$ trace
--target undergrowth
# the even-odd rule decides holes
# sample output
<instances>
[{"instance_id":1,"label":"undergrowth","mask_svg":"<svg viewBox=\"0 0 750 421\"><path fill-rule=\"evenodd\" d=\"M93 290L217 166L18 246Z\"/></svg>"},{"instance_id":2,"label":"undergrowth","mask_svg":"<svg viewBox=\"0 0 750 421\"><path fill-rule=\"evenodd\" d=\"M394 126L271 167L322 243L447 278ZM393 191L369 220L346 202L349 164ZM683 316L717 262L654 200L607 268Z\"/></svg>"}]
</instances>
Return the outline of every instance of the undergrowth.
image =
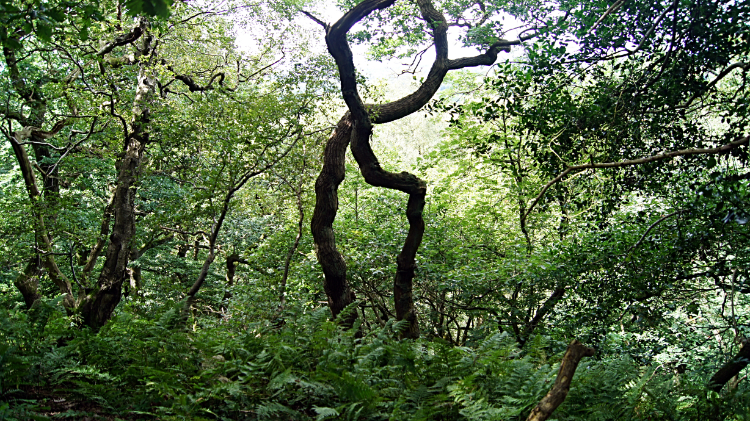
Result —
<instances>
[{"instance_id":1,"label":"undergrowth","mask_svg":"<svg viewBox=\"0 0 750 421\"><path fill-rule=\"evenodd\" d=\"M97 333L76 327L75 319L64 315L57 301L43 302L32 311L6 310L0 330L0 403L0 419L47 419L34 414L34 405L18 397L24 387L41 387L84 398L115 415L131 419L196 420L326 420L522 420L546 393L554 381L565 344L538 336L522 349L505 333L489 333L469 347L457 347L438 340L398 341L400 330L406 326L391 322L371 332L345 331L329 320L327 310L287 312L284 324L261 322L250 324L238 320L192 319L188 326L180 322L178 305L145 319L122 312ZM626 355L609 355L601 349L596 357L582 360L567 399L552 416L557 420L646 420L749 419L750 391L744 382L723 396L707 391L700 376L640 365Z\"/></svg>"}]
</instances>

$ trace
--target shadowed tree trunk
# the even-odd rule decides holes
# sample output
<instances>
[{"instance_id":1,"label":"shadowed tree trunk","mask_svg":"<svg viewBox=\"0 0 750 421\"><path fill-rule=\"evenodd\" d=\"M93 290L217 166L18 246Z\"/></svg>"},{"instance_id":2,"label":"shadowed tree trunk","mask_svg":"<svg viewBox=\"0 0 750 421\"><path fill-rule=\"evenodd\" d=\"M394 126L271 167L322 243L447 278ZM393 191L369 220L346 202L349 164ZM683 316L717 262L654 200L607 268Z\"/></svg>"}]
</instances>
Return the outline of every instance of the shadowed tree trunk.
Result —
<instances>
[{"instance_id":1,"label":"shadowed tree trunk","mask_svg":"<svg viewBox=\"0 0 750 421\"><path fill-rule=\"evenodd\" d=\"M136 92L133 102L133 118L124 140L122 155L116 165L118 173L112 206L112 210L114 222L105 255L105 260L95 289L84 298L81 307L81 312L85 325L97 329L104 325L111 317L122 296L122 285L130 277L127 268L130 259L131 241L135 233L135 202L137 182L141 167L144 150L149 140L148 126L150 110L150 103L155 93L156 80L153 75L152 62L155 58L150 35L144 35L138 51L141 58ZM142 33L146 32L148 25L145 19L141 19L139 27Z\"/></svg>"},{"instance_id":2,"label":"shadowed tree trunk","mask_svg":"<svg viewBox=\"0 0 750 421\"><path fill-rule=\"evenodd\" d=\"M738 374L750 363L750 340L744 339L738 353L729 361L716 373L712 377L709 382L709 389L718 393L728 381Z\"/></svg>"},{"instance_id":3,"label":"shadowed tree trunk","mask_svg":"<svg viewBox=\"0 0 750 421\"><path fill-rule=\"evenodd\" d=\"M573 376L581 359L586 356L591 356L595 355L595 349L582 345L578 340L573 340L568 346L566 352L563 357L559 371L554 384L547 394L530 413L526 421L544 421L563 403L569 391Z\"/></svg>"},{"instance_id":4,"label":"shadowed tree trunk","mask_svg":"<svg viewBox=\"0 0 750 421\"><path fill-rule=\"evenodd\" d=\"M334 318L348 305L354 301L355 296L347 281L346 274L346 263L336 247L335 236L333 225L338 209L338 187L344 178L345 170L345 155L352 133L351 115L347 113L339 122L336 128L326 144L321 172L315 183L316 203L311 223L311 230L316 248L316 253L323 270L324 278L324 287L328 300L328 304ZM345 324L349 327L353 323L353 319Z\"/></svg>"},{"instance_id":5,"label":"shadowed tree trunk","mask_svg":"<svg viewBox=\"0 0 750 421\"><path fill-rule=\"evenodd\" d=\"M392 173L382 169L369 144L373 125L398 120L419 110L435 95L448 71L468 67L493 64L499 51L510 51L510 46L520 44L520 40L510 42L502 40L494 44L483 54L473 57L448 60L447 21L429 0L416 0L423 18L431 29L435 46L436 58L427 77L416 91L396 101L381 105L365 105L358 94L355 67L346 36L351 27L371 13L391 6L396 0L365 0L354 7L333 25L329 25L308 13L304 13L325 28L327 46L338 67L342 94L349 111L341 120L326 145L322 170L316 182L316 205L311 226L319 260L324 274L324 286L333 318L356 298L346 279L346 263L336 248L333 225L338 207L337 189L344 178L346 149L350 142L353 155L366 182L372 185L401 191L409 195L406 214L409 224L409 230L400 254L397 258L397 267L394 279L394 296L397 319L410 322L402 337L415 338L419 336L418 322L412 294L416 254L421 243L425 225L421 215L425 204L426 183L408 172ZM341 324L351 326L356 316L356 311Z\"/></svg>"},{"instance_id":6,"label":"shadowed tree trunk","mask_svg":"<svg viewBox=\"0 0 750 421\"><path fill-rule=\"evenodd\" d=\"M41 297L38 291L39 276L41 275L40 264L40 260L38 256L33 256L27 264L23 272L17 276L13 284L18 288L22 295L27 309L31 308L35 301Z\"/></svg>"},{"instance_id":7,"label":"shadowed tree trunk","mask_svg":"<svg viewBox=\"0 0 750 421\"><path fill-rule=\"evenodd\" d=\"M41 248L41 260L51 279L65 297L63 303L67 310L71 311L76 307L70 282L65 275L61 272L54 259L52 242L46 228L44 210L39 207L43 203L40 192L37 186L31 163L25 149L11 133L9 139L19 164L26 188L31 202L34 225L37 239ZM26 270L19 284L23 289L24 299L27 304L39 298L35 283L26 277ZM34 273L34 264L30 269L29 276Z\"/></svg>"},{"instance_id":8,"label":"shadowed tree trunk","mask_svg":"<svg viewBox=\"0 0 750 421\"><path fill-rule=\"evenodd\" d=\"M236 271L237 266L241 263L248 264L247 260L240 258L239 253L233 253L227 257L226 262L226 282L226 290L223 297L223 301L226 301L232 298L231 288L233 287L234 283L234 279Z\"/></svg>"}]
</instances>

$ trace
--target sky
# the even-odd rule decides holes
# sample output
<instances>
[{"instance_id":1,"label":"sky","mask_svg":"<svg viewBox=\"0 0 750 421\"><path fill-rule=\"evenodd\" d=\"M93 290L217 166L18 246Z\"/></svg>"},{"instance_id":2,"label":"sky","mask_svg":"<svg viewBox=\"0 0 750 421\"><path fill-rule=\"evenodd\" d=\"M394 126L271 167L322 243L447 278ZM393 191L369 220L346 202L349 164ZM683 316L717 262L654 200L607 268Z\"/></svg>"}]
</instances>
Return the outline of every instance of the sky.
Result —
<instances>
[{"instance_id":1,"label":"sky","mask_svg":"<svg viewBox=\"0 0 750 421\"><path fill-rule=\"evenodd\" d=\"M411 58L401 59L393 59L381 62L367 59L367 45L351 45L356 67L363 75L372 80L390 79L397 77L412 80L412 74L402 74L411 62ZM326 49L324 38L324 31L322 27L300 13L297 23L311 35L309 46L314 53L323 53ZM464 47L459 40L459 28L450 28L448 33L450 42L449 55L450 59L468 56L473 56L479 53L477 49ZM322 2L314 12L317 17L325 22L332 23L342 16L343 12L338 9L333 2ZM246 29L238 28L237 32L238 38L238 46L244 51L253 51L252 37L247 35ZM430 49L424 56L416 73L417 78L425 76L434 58L434 50ZM488 71L487 67L473 69L478 73L484 74ZM518 26L513 22L509 22L508 27Z\"/></svg>"}]
</instances>

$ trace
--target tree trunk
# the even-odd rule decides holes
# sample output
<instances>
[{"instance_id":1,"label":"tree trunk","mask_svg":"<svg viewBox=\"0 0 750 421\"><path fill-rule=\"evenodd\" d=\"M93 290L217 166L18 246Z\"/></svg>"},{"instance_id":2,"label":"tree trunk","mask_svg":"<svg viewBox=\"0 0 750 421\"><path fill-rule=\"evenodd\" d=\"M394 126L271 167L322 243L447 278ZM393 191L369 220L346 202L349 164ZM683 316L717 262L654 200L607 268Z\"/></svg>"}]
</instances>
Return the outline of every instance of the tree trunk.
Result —
<instances>
[{"instance_id":1,"label":"tree trunk","mask_svg":"<svg viewBox=\"0 0 750 421\"><path fill-rule=\"evenodd\" d=\"M106 251L104 264L98 280L98 285L94 292L88 296L81 309L85 324L95 329L99 328L110 319L121 298L122 290L122 285L129 277L127 271L130 253L130 242L135 233L135 207L136 183L147 138L142 138L134 133L128 138L125 155L118 163L119 171L113 209L114 221L109 244Z\"/></svg>"},{"instance_id":2,"label":"tree trunk","mask_svg":"<svg viewBox=\"0 0 750 421\"><path fill-rule=\"evenodd\" d=\"M301 177L295 192L297 208L299 213L299 216L296 236L292 246L289 251L285 261L284 270L280 285L279 296L279 302L278 313L280 313L284 310L286 303L286 289L291 263L294 255L298 248L303 233L304 221L304 209L302 201L302 179Z\"/></svg>"},{"instance_id":3,"label":"tree trunk","mask_svg":"<svg viewBox=\"0 0 750 421\"><path fill-rule=\"evenodd\" d=\"M554 384L548 393L531 412L526 421L544 421L562 404L568 394L573 376L581 359L585 356L591 356L595 355L595 349L582 345L578 340L574 340L569 344L564 356L556 379Z\"/></svg>"},{"instance_id":4,"label":"tree trunk","mask_svg":"<svg viewBox=\"0 0 750 421\"><path fill-rule=\"evenodd\" d=\"M335 130L327 142L323 159L323 168L315 183L316 201L311 223L311 230L316 247L316 254L324 275L324 287L328 300L328 304L334 318L348 305L354 302L355 296L347 281L346 272L346 263L336 247L333 225L338 209L338 187L345 177L345 153L350 141L352 130L351 116L348 112L339 122ZM348 316L343 324L350 327L356 318L356 313L352 312L353 316Z\"/></svg>"},{"instance_id":5,"label":"tree trunk","mask_svg":"<svg viewBox=\"0 0 750 421\"><path fill-rule=\"evenodd\" d=\"M31 308L35 301L41 297L38 291L39 276L41 275L39 256L33 256L30 259L25 268L23 273L19 274L14 282L14 284L22 294L27 309Z\"/></svg>"},{"instance_id":6,"label":"tree trunk","mask_svg":"<svg viewBox=\"0 0 750 421\"><path fill-rule=\"evenodd\" d=\"M25 149L15 138L11 136L10 141L21 170L24 181L31 203L35 233L42 249L42 262L52 280L58 287L61 293L65 295L63 303L68 311L72 311L75 307L75 302L70 282L67 278L60 270L56 263L52 254L53 250L53 245L47 232L43 211L39 205L42 201L41 195L37 186L31 163ZM29 288L29 283L22 283L22 286Z\"/></svg>"},{"instance_id":7,"label":"tree trunk","mask_svg":"<svg viewBox=\"0 0 750 421\"><path fill-rule=\"evenodd\" d=\"M226 289L225 293L223 297L223 301L227 301L232 297L232 293L230 291L234 284L234 279L236 271L237 265L243 261L240 258L238 253L233 253L227 257L226 262Z\"/></svg>"},{"instance_id":8,"label":"tree trunk","mask_svg":"<svg viewBox=\"0 0 750 421\"><path fill-rule=\"evenodd\" d=\"M85 324L95 330L100 328L111 318L116 307L121 300L123 283L129 279L127 267L129 262L131 241L135 233L135 202L137 183L145 147L149 140L149 132L147 128L150 112L149 107L156 85L148 59L143 58L139 69L137 90L133 103L133 121L124 142L122 156L117 164L118 173L112 208L114 222L102 269L95 289L82 301L81 312ZM144 55L150 55L154 58L150 43L152 38L145 35L140 52Z\"/></svg>"},{"instance_id":9,"label":"tree trunk","mask_svg":"<svg viewBox=\"0 0 750 421\"><path fill-rule=\"evenodd\" d=\"M468 67L493 64L500 50L510 52L510 45L519 45L521 40L510 42L502 40L492 45L485 53L472 57L450 60L448 54L447 21L429 0L416 0L423 19L433 31L436 58L426 78L415 92L398 100L383 105L365 105L358 94L356 76L352 53L346 37L349 30L358 22L374 11L389 8L395 0L366 0L358 3L333 25L322 24L326 30L326 45L338 68L341 85L341 92L350 112L342 118L326 146L323 167L316 183L316 207L313 216L312 229L318 255L325 276L324 285L334 318L347 305L354 301L354 294L346 281L346 265L335 245L335 237L332 226L338 206L337 189L344 177L344 156L347 146L351 141L352 152L366 181L371 185L399 190L408 194L407 216L410 226L403 248L397 259L397 268L394 280L394 297L398 320L409 320L409 328L403 333L404 337L417 338L419 333L412 293L416 253L420 245L424 231L422 213L425 203L426 183L410 173L390 173L382 170L369 144L373 123L380 124L401 119L419 110L435 95L448 71ZM356 317L356 312L352 312L351 320L343 324L351 325Z\"/></svg>"},{"instance_id":10,"label":"tree trunk","mask_svg":"<svg viewBox=\"0 0 750 421\"><path fill-rule=\"evenodd\" d=\"M746 367L750 361L750 339L743 339L739 352L716 373L712 377L709 382L709 389L715 392L719 393L726 383Z\"/></svg>"}]
</instances>

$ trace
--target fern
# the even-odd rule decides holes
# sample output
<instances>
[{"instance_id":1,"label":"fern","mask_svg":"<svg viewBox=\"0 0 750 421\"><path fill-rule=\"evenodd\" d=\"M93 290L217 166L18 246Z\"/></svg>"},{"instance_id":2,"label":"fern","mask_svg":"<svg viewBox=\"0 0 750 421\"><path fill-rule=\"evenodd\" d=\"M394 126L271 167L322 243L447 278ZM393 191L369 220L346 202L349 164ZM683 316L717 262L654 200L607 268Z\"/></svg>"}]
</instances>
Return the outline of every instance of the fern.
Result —
<instances>
[{"instance_id":1,"label":"fern","mask_svg":"<svg viewBox=\"0 0 750 421\"><path fill-rule=\"evenodd\" d=\"M340 414L336 409L327 407L322 407L312 406L317 415L316 421L321 421L328 418L338 417Z\"/></svg>"}]
</instances>

